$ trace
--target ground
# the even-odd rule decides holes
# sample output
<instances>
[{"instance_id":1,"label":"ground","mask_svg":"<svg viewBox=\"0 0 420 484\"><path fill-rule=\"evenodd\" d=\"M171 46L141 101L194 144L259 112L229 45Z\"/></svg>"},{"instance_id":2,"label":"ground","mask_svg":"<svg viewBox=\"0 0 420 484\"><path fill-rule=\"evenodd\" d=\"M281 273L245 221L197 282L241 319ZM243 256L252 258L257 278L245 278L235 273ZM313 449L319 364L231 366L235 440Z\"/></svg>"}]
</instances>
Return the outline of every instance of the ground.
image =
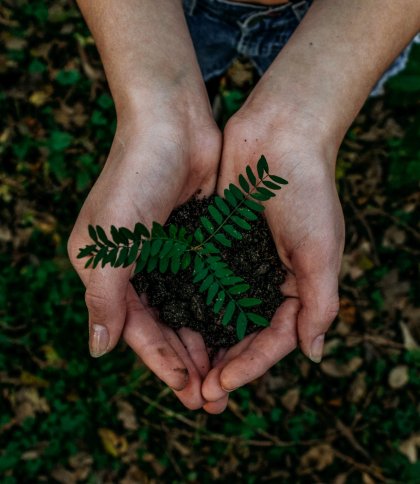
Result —
<instances>
[{"instance_id":1,"label":"ground","mask_svg":"<svg viewBox=\"0 0 420 484\"><path fill-rule=\"evenodd\" d=\"M83 200L106 158L115 125L113 106L93 42L74 4L61 0L48 7L46 2L21 2L2 1L0 8L0 112L0 270L0 481L6 484L25 482L154 483L258 482L419 483L420 465L417 456L419 442L418 409L420 353L419 274L418 180L420 172L420 50L414 50L408 70L388 83L385 97L369 101L351 128L339 153L337 183L347 222L346 248L341 278L341 311L327 338L325 360L319 365L312 364L297 350L264 377L233 393L227 411L219 417L185 410L167 388L155 379L123 343L109 355L94 361L87 352L87 319L82 287L66 256L66 241ZM239 105L251 80L246 69L236 68L222 79L215 105L221 123Z\"/></svg>"}]
</instances>

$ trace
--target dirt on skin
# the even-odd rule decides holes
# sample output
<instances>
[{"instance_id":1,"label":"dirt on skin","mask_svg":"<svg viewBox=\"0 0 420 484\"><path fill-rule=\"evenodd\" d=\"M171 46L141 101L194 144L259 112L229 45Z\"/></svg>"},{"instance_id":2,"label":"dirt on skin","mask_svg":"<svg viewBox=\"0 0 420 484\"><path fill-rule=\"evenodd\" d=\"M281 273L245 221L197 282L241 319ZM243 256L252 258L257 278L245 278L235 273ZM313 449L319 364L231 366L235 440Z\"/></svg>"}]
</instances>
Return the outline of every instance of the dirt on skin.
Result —
<instances>
[{"instance_id":1,"label":"dirt on skin","mask_svg":"<svg viewBox=\"0 0 420 484\"><path fill-rule=\"evenodd\" d=\"M193 264L185 270L181 270L175 275L170 272L162 274L157 269L149 273L137 273L131 281L138 294L145 293L150 305L158 310L160 320L175 330L186 327L200 332L208 348L214 350L229 347L238 342L236 333L235 318L225 327L221 323L223 310L218 314L214 313L212 307L206 305L206 295L199 292L199 284L193 284ZM253 223L250 231L242 231L243 239L232 241L232 248L223 247L216 243L221 252L222 257L237 276L242 277L251 287L244 296L259 298L264 302L252 310L270 320L284 299L279 287L285 281L286 271L279 258L269 228L263 216ZM213 201L213 197L201 200L193 199L174 211L167 223L185 227L191 235L200 224L200 216L207 215L207 207ZM262 328L248 321L247 335Z\"/></svg>"}]
</instances>

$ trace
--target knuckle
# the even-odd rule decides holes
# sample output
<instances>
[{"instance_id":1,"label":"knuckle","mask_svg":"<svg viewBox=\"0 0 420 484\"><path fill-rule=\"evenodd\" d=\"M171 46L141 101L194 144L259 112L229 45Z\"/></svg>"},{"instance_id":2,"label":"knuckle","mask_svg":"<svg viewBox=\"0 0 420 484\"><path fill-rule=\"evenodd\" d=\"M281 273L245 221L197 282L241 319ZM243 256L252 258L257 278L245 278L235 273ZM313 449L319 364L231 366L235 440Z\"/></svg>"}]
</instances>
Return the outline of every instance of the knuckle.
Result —
<instances>
[{"instance_id":1,"label":"knuckle","mask_svg":"<svg viewBox=\"0 0 420 484\"><path fill-rule=\"evenodd\" d=\"M87 290L85 294L85 301L88 308L89 314L91 319L99 322L107 320L109 316L110 311L109 304L109 298L107 298L105 294L103 294L96 292L92 292L91 290Z\"/></svg>"}]
</instances>

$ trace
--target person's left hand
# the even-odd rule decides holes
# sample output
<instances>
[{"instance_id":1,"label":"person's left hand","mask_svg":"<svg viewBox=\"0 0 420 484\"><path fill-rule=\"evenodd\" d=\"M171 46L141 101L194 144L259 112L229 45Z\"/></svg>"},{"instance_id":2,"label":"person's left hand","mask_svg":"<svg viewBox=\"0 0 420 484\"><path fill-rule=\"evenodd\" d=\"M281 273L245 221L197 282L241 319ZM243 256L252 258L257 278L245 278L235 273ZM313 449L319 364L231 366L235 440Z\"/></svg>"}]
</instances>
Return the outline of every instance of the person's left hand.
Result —
<instances>
[{"instance_id":1,"label":"person's left hand","mask_svg":"<svg viewBox=\"0 0 420 484\"><path fill-rule=\"evenodd\" d=\"M340 203L336 192L334 167L338 143L329 143L318 123L305 114L286 119L271 108L258 110L250 107L248 102L229 122L225 129L222 159L218 189L220 194L229 183L237 183L238 175L245 172L246 164L254 168L262 153L266 156L271 173L287 179L289 183L266 204L265 214L281 259L288 269L288 275L281 291L288 297L274 315L269 327L248 336L242 341L220 355L203 383L202 394L207 403L203 408L210 413L219 413L224 410L222 404L214 407L212 402L222 402L229 392L259 377L298 345L307 356L317 363L321 360L324 336L338 310L338 278L344 241L344 223Z\"/></svg>"}]
</instances>

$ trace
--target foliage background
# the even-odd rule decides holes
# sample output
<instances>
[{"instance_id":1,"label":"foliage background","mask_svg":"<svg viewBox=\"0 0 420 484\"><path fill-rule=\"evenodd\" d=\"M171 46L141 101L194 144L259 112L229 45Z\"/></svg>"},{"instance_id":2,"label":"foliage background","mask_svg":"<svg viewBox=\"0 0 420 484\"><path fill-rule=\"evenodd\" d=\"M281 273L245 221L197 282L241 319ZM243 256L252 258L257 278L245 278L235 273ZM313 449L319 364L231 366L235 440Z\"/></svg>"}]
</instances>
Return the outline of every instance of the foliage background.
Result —
<instances>
[{"instance_id":1,"label":"foliage background","mask_svg":"<svg viewBox=\"0 0 420 484\"><path fill-rule=\"evenodd\" d=\"M347 242L342 274L340 314L328 337L323 364L313 365L296 350L264 377L233 393L227 412L218 417L184 410L165 386L158 382L122 343L113 353L97 361L88 357L86 313L82 286L66 258L66 241L80 207L107 156L115 126L113 105L93 42L74 4L63 0L52 2L0 2L0 270L0 479L2 483L33 482L124 482L245 482L331 482L335 483L420 482L419 444L420 328L418 262L419 258L420 90L420 48L414 47L407 70L389 82L384 98L369 100L347 135L338 159L337 182L347 220ZM254 77L245 66L235 65L221 81L216 103L221 121L238 107Z\"/></svg>"}]
</instances>

